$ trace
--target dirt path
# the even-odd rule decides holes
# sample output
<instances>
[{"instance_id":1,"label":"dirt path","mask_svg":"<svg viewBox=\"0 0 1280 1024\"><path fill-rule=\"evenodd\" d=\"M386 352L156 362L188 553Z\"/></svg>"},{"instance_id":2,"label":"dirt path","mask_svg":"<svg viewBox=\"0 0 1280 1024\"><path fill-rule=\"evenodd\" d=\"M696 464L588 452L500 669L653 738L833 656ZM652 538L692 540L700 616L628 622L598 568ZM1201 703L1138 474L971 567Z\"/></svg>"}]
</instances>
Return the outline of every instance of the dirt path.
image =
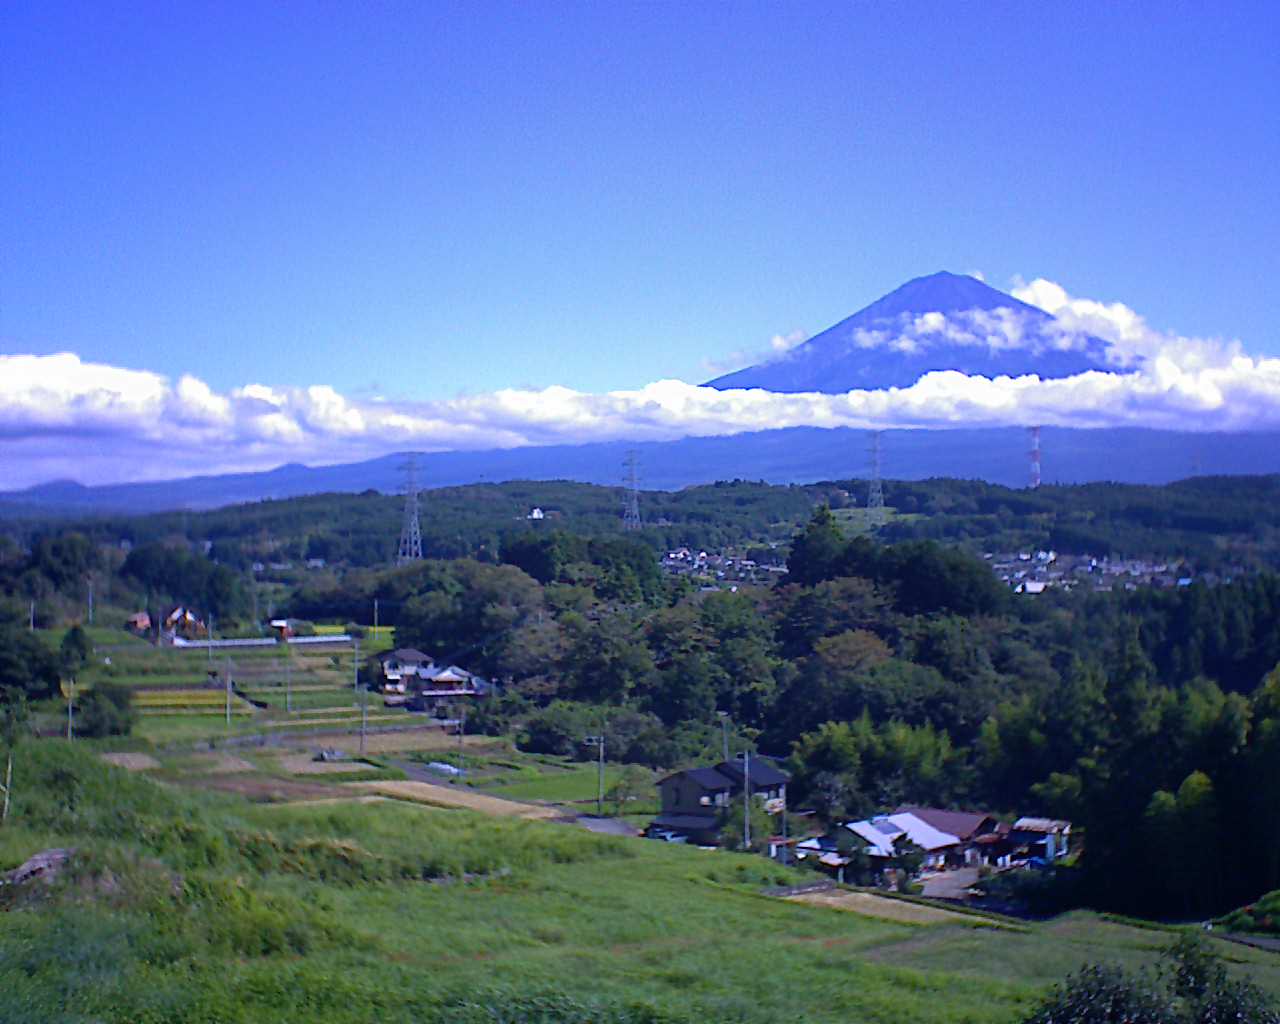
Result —
<instances>
[{"instance_id":1,"label":"dirt path","mask_svg":"<svg viewBox=\"0 0 1280 1024\"><path fill-rule=\"evenodd\" d=\"M833 889L785 897L789 901L831 908L899 922L915 924L951 923L977 923L979 919L942 909L890 898L869 893Z\"/></svg>"}]
</instances>

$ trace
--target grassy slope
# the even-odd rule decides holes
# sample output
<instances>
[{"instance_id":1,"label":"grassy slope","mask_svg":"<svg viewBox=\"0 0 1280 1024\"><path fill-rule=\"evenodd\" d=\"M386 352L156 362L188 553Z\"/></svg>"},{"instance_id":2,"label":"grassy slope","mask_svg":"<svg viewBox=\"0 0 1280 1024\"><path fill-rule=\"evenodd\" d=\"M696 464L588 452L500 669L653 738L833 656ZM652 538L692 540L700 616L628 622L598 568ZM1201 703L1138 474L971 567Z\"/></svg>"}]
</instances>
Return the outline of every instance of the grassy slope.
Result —
<instances>
[{"instance_id":1,"label":"grassy slope","mask_svg":"<svg viewBox=\"0 0 1280 1024\"><path fill-rule=\"evenodd\" d=\"M1169 936L1077 913L1021 933L953 924L913 927L759 897L758 886L785 874L760 859L592 835L564 826L484 819L470 813L388 804L319 807L250 805L236 798L195 794L101 767L87 752L48 742L23 752L16 820L0 832L0 869L45 846L74 844L85 852L80 881L59 897L5 913L0 930L0 1016L7 1020L385 1022L516 1018L469 1017L464 1002L512 1010L539 993L566 992L595 1009L523 1020L592 1020L946 1022L1014 1021L1046 985L1089 959L1147 963ZM1280 958L1230 946L1228 952L1264 987L1280 992ZM46 794L60 767L78 778L74 812ZM423 881L475 874L465 885Z\"/></svg>"}]
</instances>

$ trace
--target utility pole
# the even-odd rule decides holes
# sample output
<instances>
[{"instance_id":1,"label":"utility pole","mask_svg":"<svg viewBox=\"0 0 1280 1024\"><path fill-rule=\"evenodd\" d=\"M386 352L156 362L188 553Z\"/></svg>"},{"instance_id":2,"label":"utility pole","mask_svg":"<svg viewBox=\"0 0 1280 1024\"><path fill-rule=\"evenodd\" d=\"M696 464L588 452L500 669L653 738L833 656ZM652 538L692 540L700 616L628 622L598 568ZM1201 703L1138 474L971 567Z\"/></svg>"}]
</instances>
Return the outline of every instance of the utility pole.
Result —
<instances>
[{"instance_id":1,"label":"utility pole","mask_svg":"<svg viewBox=\"0 0 1280 1024\"><path fill-rule=\"evenodd\" d=\"M214 616L210 612L207 631L207 661L211 671L212 661L212 648L214 624Z\"/></svg>"},{"instance_id":2,"label":"utility pole","mask_svg":"<svg viewBox=\"0 0 1280 1024\"><path fill-rule=\"evenodd\" d=\"M361 689L359 678L359 637L354 637L353 642L353 690L361 691L361 716L360 749L361 756L365 753L367 728L367 688Z\"/></svg>"},{"instance_id":3,"label":"utility pole","mask_svg":"<svg viewBox=\"0 0 1280 1024\"><path fill-rule=\"evenodd\" d=\"M285 641L286 647L285 663L286 673L286 709L287 713L291 713L292 709L291 704L291 651L288 646L287 637Z\"/></svg>"},{"instance_id":4,"label":"utility pole","mask_svg":"<svg viewBox=\"0 0 1280 1024\"><path fill-rule=\"evenodd\" d=\"M464 700L460 707L460 718L458 730L458 739L459 753L462 753L464 746L464 739L467 711L467 706Z\"/></svg>"},{"instance_id":5,"label":"utility pole","mask_svg":"<svg viewBox=\"0 0 1280 1024\"><path fill-rule=\"evenodd\" d=\"M601 735L585 736L585 742L589 745L595 745L598 749L598 780L597 817L603 817L604 784L605 738L602 731Z\"/></svg>"},{"instance_id":6,"label":"utility pole","mask_svg":"<svg viewBox=\"0 0 1280 1024\"><path fill-rule=\"evenodd\" d=\"M743 832L744 852L750 851L751 836L750 831L750 780L749 776L750 760L749 749L744 748L743 759L744 781L744 828Z\"/></svg>"},{"instance_id":7,"label":"utility pole","mask_svg":"<svg viewBox=\"0 0 1280 1024\"><path fill-rule=\"evenodd\" d=\"M362 756L365 754L366 748L367 720L368 709L367 692L367 688L362 689L361 706L360 752Z\"/></svg>"},{"instance_id":8,"label":"utility pole","mask_svg":"<svg viewBox=\"0 0 1280 1024\"><path fill-rule=\"evenodd\" d=\"M231 709L232 687L231 675L229 657L224 660L225 713L227 729L231 727Z\"/></svg>"},{"instance_id":9,"label":"utility pole","mask_svg":"<svg viewBox=\"0 0 1280 1024\"><path fill-rule=\"evenodd\" d=\"M35 628L34 624L35 614L35 601L33 598L30 602L29 613L29 630L33 632Z\"/></svg>"},{"instance_id":10,"label":"utility pole","mask_svg":"<svg viewBox=\"0 0 1280 1024\"><path fill-rule=\"evenodd\" d=\"M376 639L379 621L379 600L375 597L373 600L373 628Z\"/></svg>"},{"instance_id":11,"label":"utility pole","mask_svg":"<svg viewBox=\"0 0 1280 1024\"><path fill-rule=\"evenodd\" d=\"M729 762L729 745L727 732L728 712L718 711L716 713L720 720L722 730L723 752L723 762Z\"/></svg>"}]
</instances>

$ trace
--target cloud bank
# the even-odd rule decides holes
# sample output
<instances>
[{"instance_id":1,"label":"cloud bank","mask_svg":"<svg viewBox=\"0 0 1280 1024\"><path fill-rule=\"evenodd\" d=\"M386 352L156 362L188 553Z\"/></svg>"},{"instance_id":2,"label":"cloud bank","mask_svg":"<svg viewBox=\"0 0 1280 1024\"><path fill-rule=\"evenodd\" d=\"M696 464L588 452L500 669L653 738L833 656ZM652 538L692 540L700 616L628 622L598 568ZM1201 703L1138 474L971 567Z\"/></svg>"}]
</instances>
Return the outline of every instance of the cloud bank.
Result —
<instances>
[{"instance_id":1,"label":"cloud bank","mask_svg":"<svg viewBox=\"0 0 1280 1024\"><path fill-rule=\"evenodd\" d=\"M1070 297L1058 284L1040 279L1016 287L1013 295L1056 316L1064 346L1085 333L1105 341L1110 368L1047 381L1036 376L985 378L952 371L928 372L911 387L837 394L783 394L754 389L721 391L666 379L636 389L593 394L556 386L538 390L508 390L443 400L405 402L350 399L328 385L277 387L254 383L220 393L189 374L174 381L150 371L83 362L75 355L0 355L0 490L60 477L100 483L270 468L283 462L336 463L399 450L470 450L615 440L668 440L686 436L713 436L794 426L943 429L953 427L1052 425L1091 428L1132 426L1193 431L1280 430L1280 359L1248 357L1236 343L1162 335L1126 306ZM911 337L970 338L974 344L1017 346L1018 319L998 310L983 314L928 314L913 318ZM796 343L783 337L774 348L787 349Z\"/></svg>"}]
</instances>

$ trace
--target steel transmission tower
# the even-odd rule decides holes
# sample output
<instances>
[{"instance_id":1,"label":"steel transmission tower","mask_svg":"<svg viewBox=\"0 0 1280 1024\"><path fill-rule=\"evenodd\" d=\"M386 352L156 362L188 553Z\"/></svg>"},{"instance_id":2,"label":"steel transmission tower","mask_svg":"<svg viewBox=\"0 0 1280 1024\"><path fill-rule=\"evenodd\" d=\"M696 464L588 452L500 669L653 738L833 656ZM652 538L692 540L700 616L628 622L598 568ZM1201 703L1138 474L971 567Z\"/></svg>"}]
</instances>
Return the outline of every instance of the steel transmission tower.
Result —
<instances>
[{"instance_id":1,"label":"steel transmission tower","mask_svg":"<svg viewBox=\"0 0 1280 1024\"><path fill-rule=\"evenodd\" d=\"M1029 485L1031 489L1037 489L1041 484L1041 426L1033 426L1028 428L1031 440L1031 449L1029 453L1030 461L1030 478Z\"/></svg>"},{"instance_id":2,"label":"steel transmission tower","mask_svg":"<svg viewBox=\"0 0 1280 1024\"><path fill-rule=\"evenodd\" d=\"M417 454L410 453L402 467L405 474L405 489L406 497L399 546L396 561L396 565L404 565L422 558L422 547L419 512L419 495L417 479Z\"/></svg>"},{"instance_id":3,"label":"steel transmission tower","mask_svg":"<svg viewBox=\"0 0 1280 1024\"><path fill-rule=\"evenodd\" d=\"M870 431L870 474L868 496L865 512L865 523L868 531L874 531L885 524L886 515L881 475L881 457L882 431Z\"/></svg>"},{"instance_id":4,"label":"steel transmission tower","mask_svg":"<svg viewBox=\"0 0 1280 1024\"><path fill-rule=\"evenodd\" d=\"M643 527L639 504L638 455L636 451L632 450L626 453L626 457L623 464L626 471L624 482L626 489L623 505L623 530L628 531L635 531Z\"/></svg>"}]
</instances>

